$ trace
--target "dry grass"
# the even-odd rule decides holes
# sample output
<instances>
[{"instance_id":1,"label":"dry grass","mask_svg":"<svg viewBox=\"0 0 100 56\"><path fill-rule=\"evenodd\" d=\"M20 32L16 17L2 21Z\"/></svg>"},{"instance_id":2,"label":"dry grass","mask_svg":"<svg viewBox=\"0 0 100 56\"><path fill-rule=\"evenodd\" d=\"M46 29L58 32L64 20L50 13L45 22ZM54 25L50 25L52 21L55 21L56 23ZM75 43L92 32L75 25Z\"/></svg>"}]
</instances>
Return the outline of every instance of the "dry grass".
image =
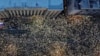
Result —
<instances>
[{"instance_id":1,"label":"dry grass","mask_svg":"<svg viewBox=\"0 0 100 56\"><path fill-rule=\"evenodd\" d=\"M66 43L61 42L63 43L58 42L54 42L49 44L49 48L48 48L50 56L67 56L66 51L67 51L67 47Z\"/></svg>"},{"instance_id":2,"label":"dry grass","mask_svg":"<svg viewBox=\"0 0 100 56\"><path fill-rule=\"evenodd\" d=\"M94 52L94 56L100 56L100 43L93 49L95 49Z\"/></svg>"},{"instance_id":3,"label":"dry grass","mask_svg":"<svg viewBox=\"0 0 100 56\"><path fill-rule=\"evenodd\" d=\"M96 23L90 19L94 19L92 17L86 16L82 16L78 15L76 16L69 16L68 19L63 18L59 18L55 19L55 18L52 19L48 18L44 18L40 16L34 16L25 18L31 19L31 23L24 23L25 21L20 20L19 21L19 17L18 20L14 22L17 23L18 23L18 29L25 30L29 30L29 32L27 33L22 34L18 35L17 34L15 35L7 33L0 33L0 56L100 56L99 54L100 50L99 51L100 44L97 43L100 43L100 31L99 27L100 24L96 22ZM5 22L7 23L5 24L10 26L9 22ZM11 19L10 21L12 21ZM27 19L26 21L27 22Z\"/></svg>"},{"instance_id":4,"label":"dry grass","mask_svg":"<svg viewBox=\"0 0 100 56\"><path fill-rule=\"evenodd\" d=\"M83 20L89 20L89 19L91 16L77 15L71 15L67 17L69 22L74 25L78 25L83 24L81 23L85 21Z\"/></svg>"},{"instance_id":5,"label":"dry grass","mask_svg":"<svg viewBox=\"0 0 100 56\"><path fill-rule=\"evenodd\" d=\"M13 56L17 56L17 51L18 47L17 49L16 45L12 44L8 44L10 45L5 46L5 51L8 55Z\"/></svg>"},{"instance_id":6,"label":"dry grass","mask_svg":"<svg viewBox=\"0 0 100 56\"><path fill-rule=\"evenodd\" d=\"M6 45L3 46L2 48L3 48L1 52L0 51L0 56L17 56L17 51L18 49L15 44L11 43L8 44L7 42Z\"/></svg>"},{"instance_id":7,"label":"dry grass","mask_svg":"<svg viewBox=\"0 0 100 56\"><path fill-rule=\"evenodd\" d=\"M43 26L44 22L44 18L40 16L34 16L30 17L32 19L32 23L31 27L33 28L30 28L34 33L40 31L38 30L43 29L44 25Z\"/></svg>"}]
</instances>

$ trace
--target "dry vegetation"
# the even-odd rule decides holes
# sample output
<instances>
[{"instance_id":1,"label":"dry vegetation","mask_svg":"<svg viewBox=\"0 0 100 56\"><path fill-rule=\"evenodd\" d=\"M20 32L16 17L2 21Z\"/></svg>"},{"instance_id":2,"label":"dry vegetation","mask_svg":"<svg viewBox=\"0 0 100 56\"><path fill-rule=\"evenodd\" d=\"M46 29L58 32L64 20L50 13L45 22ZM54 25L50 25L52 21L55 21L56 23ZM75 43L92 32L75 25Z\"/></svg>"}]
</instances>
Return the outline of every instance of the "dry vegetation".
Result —
<instances>
[{"instance_id":1,"label":"dry vegetation","mask_svg":"<svg viewBox=\"0 0 100 56\"><path fill-rule=\"evenodd\" d=\"M5 33L7 32L0 33L0 56L100 56L100 29L100 24L97 19L89 16L82 16L79 15L75 16L68 16L67 19L63 18L56 18L58 19L52 18L44 18L40 16L34 16L25 18L32 19L30 20L26 20L26 21L21 18L14 18L7 22L5 22L5 24L7 27L5 27L5 29L10 26L11 24L9 23L13 21L17 24L18 28L19 29L24 30L28 30L28 32L27 33L19 34L15 34Z\"/></svg>"}]
</instances>

